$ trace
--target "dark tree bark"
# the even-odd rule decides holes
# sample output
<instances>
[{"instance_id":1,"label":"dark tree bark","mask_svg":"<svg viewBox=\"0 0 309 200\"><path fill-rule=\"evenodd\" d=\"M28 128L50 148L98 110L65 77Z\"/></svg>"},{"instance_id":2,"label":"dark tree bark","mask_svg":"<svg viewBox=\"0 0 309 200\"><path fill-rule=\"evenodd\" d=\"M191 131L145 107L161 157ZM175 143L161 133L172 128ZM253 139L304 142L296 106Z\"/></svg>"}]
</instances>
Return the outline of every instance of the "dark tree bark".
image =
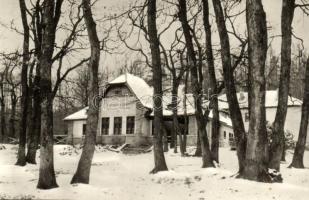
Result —
<instances>
[{"instance_id":1,"label":"dark tree bark","mask_svg":"<svg viewBox=\"0 0 309 200\"><path fill-rule=\"evenodd\" d=\"M1 107L0 116L0 140L1 138L0 142L6 143L7 141L7 133L6 124L5 111L6 107L4 97L4 85L2 80L0 83L0 90L1 94L0 101L0 109Z\"/></svg>"},{"instance_id":2,"label":"dark tree bark","mask_svg":"<svg viewBox=\"0 0 309 200\"><path fill-rule=\"evenodd\" d=\"M169 149L168 144L167 135L167 131L166 126L165 126L163 121L162 120L163 127L162 125L163 131L163 150L164 152L168 152Z\"/></svg>"},{"instance_id":3,"label":"dark tree bark","mask_svg":"<svg viewBox=\"0 0 309 200\"><path fill-rule=\"evenodd\" d=\"M308 126L309 112L309 59L308 57L306 65L305 86L303 98L302 110L301 121L300 126L298 139L294 153L292 162L289 167L300 168L304 168L304 163L303 161L306 144Z\"/></svg>"},{"instance_id":4,"label":"dark tree bark","mask_svg":"<svg viewBox=\"0 0 309 200\"><path fill-rule=\"evenodd\" d=\"M167 64L167 68L168 68L171 74L172 78L172 86L171 93L172 97L171 104L173 116L172 114L173 125L173 129L172 136L173 141L174 153L177 153L178 139L179 136L179 143L181 155L184 156L186 151L184 144L184 139L185 135L183 134L183 130L180 126L180 124L178 118L178 99L179 101L178 95L178 91L180 83L180 81L183 77L184 74L186 70L186 67L183 61L183 55L184 51L179 52L180 62L180 68L176 68L175 65L172 54L171 53L172 50L170 50L170 56L169 54L170 60L170 64L171 65ZM166 59L167 60L168 60L168 56L167 56L166 52L163 52Z\"/></svg>"},{"instance_id":5,"label":"dark tree bark","mask_svg":"<svg viewBox=\"0 0 309 200\"><path fill-rule=\"evenodd\" d=\"M172 92L172 103L171 103L173 115L173 131L175 143L174 149L174 153L177 153L177 137L179 137L180 148L180 152L183 157L185 154L185 152L183 146L183 136L179 125L178 116L178 93L179 83L177 79L176 75L173 75Z\"/></svg>"},{"instance_id":6,"label":"dark tree bark","mask_svg":"<svg viewBox=\"0 0 309 200\"><path fill-rule=\"evenodd\" d=\"M179 19L182 25L184 35L186 43L187 50L188 62L190 68L192 88L193 90L193 94L195 102L195 115L197 123L198 131L201 144L202 154L202 159L203 163L202 166L203 168L208 167L214 167L214 165L211 153L208 139L206 129L206 121L204 120L204 116L202 106L202 80L199 81L198 72L198 68L195 50L194 49L192 36L190 32L190 27L187 18L187 11L186 0L179 0Z\"/></svg>"},{"instance_id":7,"label":"dark tree bark","mask_svg":"<svg viewBox=\"0 0 309 200\"><path fill-rule=\"evenodd\" d=\"M246 135L244 126L243 121L240 110L236 93L236 89L235 84L231 62L230 45L229 40L228 33L226 28L224 16L220 0L212 0L213 4L215 13L217 26L219 34L221 49L221 56L223 69L223 73L226 92L227 99L229 107L229 110L233 126L233 131L234 131L237 148L237 152L239 167L239 174L242 175L244 169L244 165L246 148Z\"/></svg>"},{"instance_id":8,"label":"dark tree bark","mask_svg":"<svg viewBox=\"0 0 309 200\"><path fill-rule=\"evenodd\" d=\"M270 154L269 167L280 171L280 163L284 149L285 136L284 131L284 127L286 118L290 81L291 55L292 31L292 25L294 14L295 4L295 0L282 0L281 25L282 40L281 45L281 60L280 75L278 97L278 105L276 114L275 119L273 124L272 141L270 147Z\"/></svg>"},{"instance_id":9,"label":"dark tree bark","mask_svg":"<svg viewBox=\"0 0 309 200\"><path fill-rule=\"evenodd\" d=\"M28 149L26 157L27 162L32 164L36 164L36 153L38 148L40 136L41 126L41 112L40 91L40 87L39 89L40 81L40 69L39 65L37 65L35 78L34 79L32 88L31 86L32 100L32 106L31 104L32 109L30 117L29 132L29 136Z\"/></svg>"},{"instance_id":10,"label":"dark tree bark","mask_svg":"<svg viewBox=\"0 0 309 200\"><path fill-rule=\"evenodd\" d=\"M61 7L64 0L45 0L42 5L42 16L43 30L42 34L41 55L39 59L40 71L40 84L41 112L41 122L40 153L40 159L39 178L37 187L40 189L49 189L53 188L58 187L56 180L54 168L53 143L53 99L51 75L52 61L52 56L53 56L56 33L57 26L60 18L61 12Z\"/></svg>"},{"instance_id":11,"label":"dark tree bark","mask_svg":"<svg viewBox=\"0 0 309 200\"><path fill-rule=\"evenodd\" d=\"M250 95L250 116L249 131L246 152L246 162L243 177L247 179L266 182L270 181L268 174L268 168L267 164L268 160L268 146L266 126L265 97L266 80L265 79L265 65L267 50L267 36L266 17L261 0L246 0L246 18L248 33L248 43L249 65L249 72L250 86L249 91Z\"/></svg>"},{"instance_id":12,"label":"dark tree bark","mask_svg":"<svg viewBox=\"0 0 309 200\"><path fill-rule=\"evenodd\" d=\"M184 119L184 123L183 138L183 142L182 147L185 153L186 153L187 142L187 138L189 122L187 112L187 100L186 95L188 91L188 81L189 71L186 71L185 74L185 78L184 93L185 97L184 95L183 101ZM183 60L182 58L181 60Z\"/></svg>"},{"instance_id":13,"label":"dark tree bark","mask_svg":"<svg viewBox=\"0 0 309 200\"><path fill-rule=\"evenodd\" d=\"M151 59L153 71L154 94L153 99L154 103L153 108L154 106L154 119L153 123L154 129L153 143L154 147L154 162L155 166L151 173L156 173L160 171L164 171L168 170L165 159L163 151L162 136L163 129L162 124L163 119L162 104L162 68L161 63L159 41L157 32L156 19L156 0L149 0L148 3L147 17L148 21L148 32L150 45L151 55Z\"/></svg>"},{"instance_id":14,"label":"dark tree bark","mask_svg":"<svg viewBox=\"0 0 309 200\"><path fill-rule=\"evenodd\" d=\"M29 36L30 38L29 28L27 20L27 13L26 15L27 10L26 5L24 0L19 0L22 21L24 33L23 50L23 59L22 63L21 82L22 92L21 101L21 120L19 128L19 141L18 158L16 164L17 165L22 166L26 165L26 155L25 151L26 143L27 117L28 107L28 86L27 81L28 65L30 57L29 56Z\"/></svg>"},{"instance_id":15,"label":"dark tree bark","mask_svg":"<svg viewBox=\"0 0 309 200\"><path fill-rule=\"evenodd\" d=\"M202 155L202 151L200 137L200 133L198 130L197 134L197 138L196 149L194 155L194 156L199 157L203 156Z\"/></svg>"},{"instance_id":16,"label":"dark tree bark","mask_svg":"<svg viewBox=\"0 0 309 200\"><path fill-rule=\"evenodd\" d=\"M98 122L98 109L93 100L99 95L98 76L98 70L100 58L100 44L97 33L95 19L94 21L91 6L91 0L83 0L82 3L84 15L84 20L87 28L88 36L91 48L91 55L89 64L90 78L90 87L89 102L90 102L88 111L87 112L88 116L87 121L87 127L85 140L83 149L81 157L79 161L77 170L72 179L70 184L77 183L83 183L88 184L89 182L90 170L95 148Z\"/></svg>"},{"instance_id":17,"label":"dark tree bark","mask_svg":"<svg viewBox=\"0 0 309 200\"><path fill-rule=\"evenodd\" d=\"M218 93L216 77L215 71L213 54L212 47L212 43L211 28L209 20L209 9L208 0L202 0L203 6L203 18L205 33L206 50L207 62L209 77L209 84L210 90L208 95L212 101L212 105L211 106L213 114L212 121L211 120L212 126L212 131L211 140L212 138L211 147L211 151L213 159L218 163L219 163L219 118L218 99L217 97Z\"/></svg>"},{"instance_id":18,"label":"dark tree bark","mask_svg":"<svg viewBox=\"0 0 309 200\"><path fill-rule=\"evenodd\" d=\"M26 157L27 162L32 164L36 164L36 153L39 146L40 141L41 129L41 113L42 109L41 105L40 82L40 62L33 62L30 69L29 76L30 77L29 82L29 97L31 98L31 102L28 103L31 108L29 112L28 137L28 149ZM32 19L31 23L32 27L31 31L33 32L34 37L35 55L38 61L40 60L42 55L42 45L43 31L44 25L41 19L42 11L42 6L40 5L40 1L37 1L34 7L34 10L32 15ZM35 67L35 72L33 71Z\"/></svg>"},{"instance_id":19,"label":"dark tree bark","mask_svg":"<svg viewBox=\"0 0 309 200\"><path fill-rule=\"evenodd\" d=\"M13 87L11 90L11 109L9 123L9 136L13 138L15 138L16 134L16 127L15 129L16 121L16 112L17 100L18 102L17 97L15 91L15 90Z\"/></svg>"}]
</instances>

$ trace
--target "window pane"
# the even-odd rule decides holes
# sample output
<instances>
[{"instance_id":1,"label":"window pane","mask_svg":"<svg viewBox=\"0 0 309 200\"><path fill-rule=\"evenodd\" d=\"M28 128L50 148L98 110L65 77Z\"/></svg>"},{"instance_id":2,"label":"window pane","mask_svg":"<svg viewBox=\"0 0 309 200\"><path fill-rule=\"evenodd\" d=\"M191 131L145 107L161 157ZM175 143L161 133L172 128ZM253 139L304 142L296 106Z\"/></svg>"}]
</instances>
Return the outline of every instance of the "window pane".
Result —
<instances>
[{"instance_id":1,"label":"window pane","mask_svg":"<svg viewBox=\"0 0 309 200\"><path fill-rule=\"evenodd\" d=\"M84 136L86 133L86 124L83 124L83 128L82 133Z\"/></svg>"},{"instance_id":2,"label":"window pane","mask_svg":"<svg viewBox=\"0 0 309 200\"><path fill-rule=\"evenodd\" d=\"M108 135L109 129L109 118L102 118L102 120L101 131L102 135Z\"/></svg>"},{"instance_id":3,"label":"window pane","mask_svg":"<svg viewBox=\"0 0 309 200\"><path fill-rule=\"evenodd\" d=\"M122 118L120 117L115 117L114 120L114 135L121 135L122 123Z\"/></svg>"},{"instance_id":4,"label":"window pane","mask_svg":"<svg viewBox=\"0 0 309 200\"><path fill-rule=\"evenodd\" d=\"M133 116L129 116L127 117L126 130L126 134L134 134L135 121L135 117Z\"/></svg>"}]
</instances>

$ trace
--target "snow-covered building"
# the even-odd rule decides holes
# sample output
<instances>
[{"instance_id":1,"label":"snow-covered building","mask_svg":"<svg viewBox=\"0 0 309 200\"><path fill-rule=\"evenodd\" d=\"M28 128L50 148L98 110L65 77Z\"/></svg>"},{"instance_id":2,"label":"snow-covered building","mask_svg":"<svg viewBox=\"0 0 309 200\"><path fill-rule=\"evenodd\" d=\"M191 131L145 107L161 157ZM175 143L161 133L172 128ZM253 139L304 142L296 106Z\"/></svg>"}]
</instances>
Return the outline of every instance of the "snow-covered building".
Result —
<instances>
[{"instance_id":1,"label":"snow-covered building","mask_svg":"<svg viewBox=\"0 0 309 200\"><path fill-rule=\"evenodd\" d=\"M153 130L152 126L153 114L153 88L148 85L144 80L136 76L129 74L123 74L107 84L103 89L99 108L99 119L98 126L97 143L106 144L123 144L125 143L137 146L152 143L152 134ZM179 101L177 106L179 119L180 123L184 123L184 116L188 116L188 122L187 145L195 145L197 140L197 125L195 117L194 100L192 94L186 94L186 99L184 93L183 87L179 87L178 96ZM68 142L75 144L81 142L86 129L87 107L81 110L68 116L64 119L68 125ZM225 94L219 97L219 107L220 113L219 117L220 123L219 135L220 146L229 146L230 142L234 140L232 124L228 111L228 106ZM297 139L301 114L301 101L293 97L289 97L287 118L286 119L285 129L293 133L295 141ZM273 122L276 113L277 103L277 91L266 91L266 107L267 119L270 123ZM237 94L246 130L248 130L249 119L248 110L248 102L247 93L242 92ZM164 119L166 124L172 124L172 112L170 107L171 97L168 92L163 95L163 111ZM210 138L211 135L211 121L207 125L207 131ZM210 111L209 120L212 121L212 114ZM184 106L184 98L186 101L186 106ZM169 129L168 135L172 134ZM207 106L207 101L204 105Z\"/></svg>"},{"instance_id":2,"label":"snow-covered building","mask_svg":"<svg viewBox=\"0 0 309 200\"><path fill-rule=\"evenodd\" d=\"M102 98L99 107L99 119L98 126L97 143L106 144L123 144L140 145L152 143L152 134L153 104L152 100L153 96L153 89L142 79L130 74L124 74L108 83L102 92ZM68 142L73 144L80 143L84 136L86 128L87 112L87 107L79 111L68 116L64 119L67 123L68 127ZM187 100L186 107L189 125L188 129L187 140L187 145L194 145L197 140L197 127L194 115L194 103L192 95L187 95ZM223 113L220 113L220 117L221 125L220 132L222 132L221 145L225 145L228 144L228 135L232 135L232 126L231 121L228 116ZM166 123L171 122L172 116L172 111L168 107L171 101L171 97L168 95L163 96L163 112ZM182 88L180 87L179 97L180 101L178 108L180 123L184 121L184 110L182 105L183 95ZM210 133L210 124L207 128Z\"/></svg>"},{"instance_id":3,"label":"snow-covered building","mask_svg":"<svg viewBox=\"0 0 309 200\"><path fill-rule=\"evenodd\" d=\"M295 142L298 138L301 118L301 111L302 101L294 97L289 96L288 101L288 106L286 118L285 125L284 129L289 132L293 134ZM276 113L278 101L278 90L270 90L266 92L265 101L266 115L266 119L269 123L273 123ZM237 96L240 108L246 131L248 131L249 126L249 122L248 99L248 92L238 92ZM218 97L219 101L219 106L221 110L228 110L228 105L225 93ZM307 145L309 145L309 139L307 136Z\"/></svg>"}]
</instances>

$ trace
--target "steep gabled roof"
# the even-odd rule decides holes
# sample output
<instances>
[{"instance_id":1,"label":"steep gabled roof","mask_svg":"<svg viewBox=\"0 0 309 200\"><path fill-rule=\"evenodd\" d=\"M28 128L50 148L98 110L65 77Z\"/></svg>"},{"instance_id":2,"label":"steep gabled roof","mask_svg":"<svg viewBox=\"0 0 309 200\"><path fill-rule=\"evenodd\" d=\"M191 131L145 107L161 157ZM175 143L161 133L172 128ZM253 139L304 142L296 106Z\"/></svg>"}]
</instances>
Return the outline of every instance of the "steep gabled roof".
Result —
<instances>
[{"instance_id":1,"label":"steep gabled roof","mask_svg":"<svg viewBox=\"0 0 309 200\"><path fill-rule=\"evenodd\" d=\"M88 107L86 107L82 109L64 118L63 120L67 121L74 120L83 120L87 119L87 113Z\"/></svg>"},{"instance_id":2,"label":"steep gabled roof","mask_svg":"<svg viewBox=\"0 0 309 200\"><path fill-rule=\"evenodd\" d=\"M265 103L265 107L269 108L273 107L277 107L278 103L278 91L276 90L270 90L266 91ZM239 103L240 108L248 108L248 93L246 92L241 92L237 93L237 96ZM218 96L219 101L219 105L220 109L227 109L228 107L227 101L226 94L225 94ZM300 106L302 105L302 101L294 97L290 96L288 98L288 106Z\"/></svg>"},{"instance_id":3,"label":"steep gabled roof","mask_svg":"<svg viewBox=\"0 0 309 200\"><path fill-rule=\"evenodd\" d=\"M112 81L109 82L109 85L120 84L126 84L131 91L132 92L134 93L137 98L142 104L144 106L148 108L152 108L153 107L153 103L152 99L153 95L153 88L151 87L141 78L128 73L121 75Z\"/></svg>"}]
</instances>

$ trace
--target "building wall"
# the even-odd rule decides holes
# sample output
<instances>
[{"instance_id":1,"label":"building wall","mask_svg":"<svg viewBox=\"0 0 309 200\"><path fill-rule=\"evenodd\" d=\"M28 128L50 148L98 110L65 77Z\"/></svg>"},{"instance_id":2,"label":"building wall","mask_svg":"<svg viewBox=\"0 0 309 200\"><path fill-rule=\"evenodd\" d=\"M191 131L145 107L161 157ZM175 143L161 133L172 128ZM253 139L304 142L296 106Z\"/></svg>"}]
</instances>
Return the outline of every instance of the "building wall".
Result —
<instances>
[{"instance_id":1,"label":"building wall","mask_svg":"<svg viewBox=\"0 0 309 200\"><path fill-rule=\"evenodd\" d=\"M219 130L220 134L219 139L220 147L228 147L230 146L229 141L231 139L234 139L234 135L232 127L222 124L221 125ZM232 135L232 138L231 137L230 135Z\"/></svg>"},{"instance_id":2,"label":"building wall","mask_svg":"<svg viewBox=\"0 0 309 200\"><path fill-rule=\"evenodd\" d=\"M86 120L73 120L71 121L67 121L68 133L67 143L72 144L80 144L82 142L83 138L83 125L86 124Z\"/></svg>"},{"instance_id":3,"label":"building wall","mask_svg":"<svg viewBox=\"0 0 309 200\"><path fill-rule=\"evenodd\" d=\"M151 132L150 120L145 117L145 112L148 110L142 106L137 98L130 91L126 86L122 85L123 86L114 87L108 90L105 97L102 101L100 111L99 128L98 135L101 136L101 143L106 144L120 144L127 143L133 145L146 144L152 141ZM114 117L122 117L122 126L121 135L114 135ZM126 134L127 118L129 116L135 116L134 130L134 134ZM101 127L102 117L109 117L109 135L102 135Z\"/></svg>"},{"instance_id":4,"label":"building wall","mask_svg":"<svg viewBox=\"0 0 309 200\"><path fill-rule=\"evenodd\" d=\"M291 132L294 136L294 140L297 141L299 133L299 130L301 118L301 106L295 106L291 107L288 107L288 108L285 125L285 130L287 130ZM275 108L266 108L266 117L268 122L272 124L275 119L275 117L277 108L273 107ZM248 109L242 109L241 111L245 126L246 131L248 131L249 121L245 121L245 116L248 111ZM307 137L307 145L309 145L309 137ZM308 130L309 132L309 128L308 126Z\"/></svg>"},{"instance_id":5,"label":"building wall","mask_svg":"<svg viewBox=\"0 0 309 200\"><path fill-rule=\"evenodd\" d=\"M67 141L70 145L72 143L73 139L73 125L74 121L67 121L66 124L67 122L67 126L68 136Z\"/></svg>"},{"instance_id":6,"label":"building wall","mask_svg":"<svg viewBox=\"0 0 309 200\"><path fill-rule=\"evenodd\" d=\"M83 135L83 125L86 124L86 120L77 120L73 122L73 134L74 138L81 138Z\"/></svg>"},{"instance_id":7,"label":"building wall","mask_svg":"<svg viewBox=\"0 0 309 200\"><path fill-rule=\"evenodd\" d=\"M192 115L187 118L189 118L188 127L187 144L189 146L195 146L197 142L197 132L198 132L196 119L194 115Z\"/></svg>"}]
</instances>

